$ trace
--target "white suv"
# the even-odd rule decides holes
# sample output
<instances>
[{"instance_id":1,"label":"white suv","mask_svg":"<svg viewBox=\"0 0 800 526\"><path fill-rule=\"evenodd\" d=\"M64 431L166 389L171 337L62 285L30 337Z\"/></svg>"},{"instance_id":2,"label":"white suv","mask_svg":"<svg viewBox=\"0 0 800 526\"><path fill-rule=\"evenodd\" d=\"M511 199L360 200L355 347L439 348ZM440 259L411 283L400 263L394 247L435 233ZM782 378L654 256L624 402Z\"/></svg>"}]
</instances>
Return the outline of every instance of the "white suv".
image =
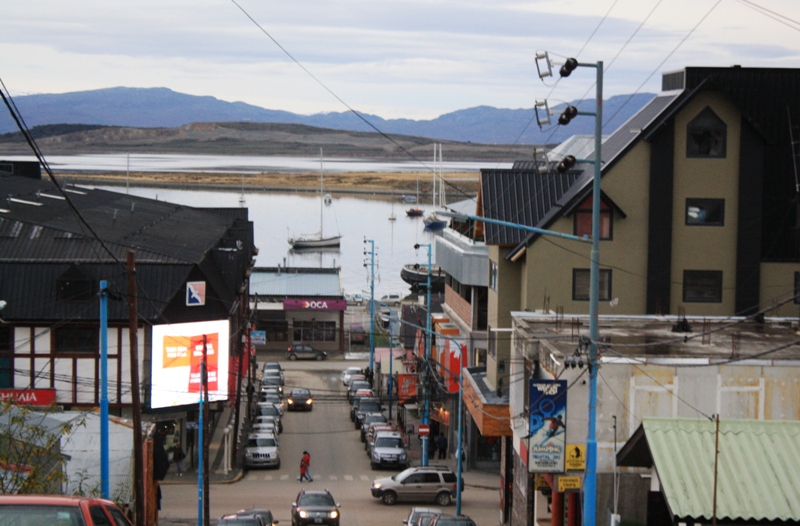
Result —
<instances>
[{"instance_id":1,"label":"white suv","mask_svg":"<svg viewBox=\"0 0 800 526\"><path fill-rule=\"evenodd\" d=\"M387 466L408 467L408 458L402 435L396 431L381 431L376 433L370 452L371 466L373 470L379 467Z\"/></svg>"},{"instance_id":2,"label":"white suv","mask_svg":"<svg viewBox=\"0 0 800 526\"><path fill-rule=\"evenodd\" d=\"M440 506L448 506L457 493L457 475L447 466L429 466L427 467L415 467L409 468L394 476L375 480L371 487L372 496L381 499L384 504L393 506L398 500L419 501L434 501Z\"/></svg>"}]
</instances>

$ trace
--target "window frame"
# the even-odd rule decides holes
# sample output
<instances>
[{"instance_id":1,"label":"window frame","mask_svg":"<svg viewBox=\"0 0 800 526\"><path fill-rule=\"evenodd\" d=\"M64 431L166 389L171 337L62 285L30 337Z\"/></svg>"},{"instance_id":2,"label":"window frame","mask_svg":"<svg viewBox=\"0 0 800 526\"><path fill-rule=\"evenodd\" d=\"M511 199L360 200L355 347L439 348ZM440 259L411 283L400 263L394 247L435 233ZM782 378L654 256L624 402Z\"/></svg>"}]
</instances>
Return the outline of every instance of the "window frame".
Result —
<instances>
[{"instance_id":1,"label":"window frame","mask_svg":"<svg viewBox=\"0 0 800 526\"><path fill-rule=\"evenodd\" d=\"M686 127L686 158L713 159L724 159L727 155L727 125L708 105L690 120ZM717 153L704 153L698 139L698 135L703 133L713 136L717 132L720 136L716 138L722 143ZM714 152L714 148L709 148L709 152Z\"/></svg>"},{"instance_id":2,"label":"window frame","mask_svg":"<svg viewBox=\"0 0 800 526\"><path fill-rule=\"evenodd\" d=\"M591 287L591 269L581 268L573 268L572 285L572 301L590 301ZM599 269L599 273L598 280L599 282L598 301L610 301L612 296L612 269ZM585 276L587 284L585 297L578 294L577 280L579 276ZM606 280L605 295L603 295L604 291L603 283L604 275Z\"/></svg>"},{"instance_id":3,"label":"window frame","mask_svg":"<svg viewBox=\"0 0 800 526\"><path fill-rule=\"evenodd\" d=\"M577 207L573 213L573 235L580 237L586 237L591 238L592 234L592 221L593 205L591 197L587 199ZM611 206L606 203L604 199L601 199L600 220L600 241L613 240L613 211ZM585 232L585 225L588 225L588 232ZM585 220L588 215L588 222Z\"/></svg>"},{"instance_id":4,"label":"window frame","mask_svg":"<svg viewBox=\"0 0 800 526\"><path fill-rule=\"evenodd\" d=\"M52 337L52 348L54 354L63 355L92 356L97 356L99 353L99 327L84 325L77 326L68 325L51 329ZM91 349L87 350L78 350L82 347L76 347L74 343L83 339L87 340L91 339ZM84 338L69 338L73 344L63 346L67 334L79 332L85 333Z\"/></svg>"},{"instance_id":5,"label":"window frame","mask_svg":"<svg viewBox=\"0 0 800 526\"><path fill-rule=\"evenodd\" d=\"M725 198L686 198L685 203L685 226L697 226L701 227L706 226L725 226ZM689 210L691 205L699 208L703 208L703 205L710 205L708 204L718 205L720 211L719 214L721 216L719 220L713 221L704 221L690 220ZM707 210L710 207L706 206Z\"/></svg>"},{"instance_id":6,"label":"window frame","mask_svg":"<svg viewBox=\"0 0 800 526\"><path fill-rule=\"evenodd\" d=\"M682 290L682 299L684 303L722 303L723 297L723 271L719 270L708 270L684 269L683 273ZM711 290L711 286L707 284L690 284L690 279L700 279L703 278L707 280L713 279L716 283L713 287L717 292L710 300L708 296L699 294L689 295L689 287Z\"/></svg>"},{"instance_id":7,"label":"window frame","mask_svg":"<svg viewBox=\"0 0 800 526\"><path fill-rule=\"evenodd\" d=\"M490 265L489 274L490 272L489 281L489 288L495 291L499 290L498 289L498 265L496 261L490 260Z\"/></svg>"}]
</instances>

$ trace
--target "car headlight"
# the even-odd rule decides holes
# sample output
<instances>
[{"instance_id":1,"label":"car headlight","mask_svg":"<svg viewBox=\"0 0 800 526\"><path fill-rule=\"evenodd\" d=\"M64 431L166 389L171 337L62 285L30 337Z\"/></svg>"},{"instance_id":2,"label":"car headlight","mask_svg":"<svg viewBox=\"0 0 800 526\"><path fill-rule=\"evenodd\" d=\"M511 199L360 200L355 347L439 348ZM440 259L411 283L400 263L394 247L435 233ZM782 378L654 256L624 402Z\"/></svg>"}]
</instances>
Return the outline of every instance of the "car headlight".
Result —
<instances>
[{"instance_id":1,"label":"car headlight","mask_svg":"<svg viewBox=\"0 0 800 526\"><path fill-rule=\"evenodd\" d=\"M307 512L303 510L299 511L299 516L302 518L308 518L308 512Z\"/></svg>"},{"instance_id":2,"label":"car headlight","mask_svg":"<svg viewBox=\"0 0 800 526\"><path fill-rule=\"evenodd\" d=\"M306 401L307 402L305 403L309 405L313 403L313 399L309 399Z\"/></svg>"},{"instance_id":3,"label":"car headlight","mask_svg":"<svg viewBox=\"0 0 800 526\"><path fill-rule=\"evenodd\" d=\"M291 405L295 402L291 399L288 399L287 401L289 405Z\"/></svg>"},{"instance_id":4,"label":"car headlight","mask_svg":"<svg viewBox=\"0 0 800 526\"><path fill-rule=\"evenodd\" d=\"M329 511L328 516L329 518L334 519L338 517L338 515L339 515L337 510L334 510L330 512Z\"/></svg>"},{"instance_id":5,"label":"car headlight","mask_svg":"<svg viewBox=\"0 0 800 526\"><path fill-rule=\"evenodd\" d=\"M381 484L379 483L373 483L373 486L371 486L375 489L379 489L381 488Z\"/></svg>"},{"instance_id":6,"label":"car headlight","mask_svg":"<svg viewBox=\"0 0 800 526\"><path fill-rule=\"evenodd\" d=\"M372 458L375 461L379 461L380 459L380 455L374 452L373 451Z\"/></svg>"},{"instance_id":7,"label":"car headlight","mask_svg":"<svg viewBox=\"0 0 800 526\"><path fill-rule=\"evenodd\" d=\"M404 452L405 453L401 453L399 458L404 461L405 460L407 459L407 454Z\"/></svg>"}]
</instances>

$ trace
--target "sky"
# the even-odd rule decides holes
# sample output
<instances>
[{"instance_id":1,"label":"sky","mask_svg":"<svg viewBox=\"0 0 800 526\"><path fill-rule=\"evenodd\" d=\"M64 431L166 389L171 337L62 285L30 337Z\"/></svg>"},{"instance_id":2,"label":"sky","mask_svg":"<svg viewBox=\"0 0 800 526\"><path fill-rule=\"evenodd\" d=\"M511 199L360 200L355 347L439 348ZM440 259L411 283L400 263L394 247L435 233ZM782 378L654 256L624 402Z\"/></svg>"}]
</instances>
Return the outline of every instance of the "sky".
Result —
<instances>
[{"instance_id":1,"label":"sky","mask_svg":"<svg viewBox=\"0 0 800 526\"><path fill-rule=\"evenodd\" d=\"M166 87L175 91L303 114L354 110L387 118L432 119L449 112L484 105L500 108L531 108L539 99L560 102L594 96L595 67L580 67L568 78L558 80L558 66L568 57L577 57L583 65L604 61L603 97L638 92L658 93L662 73L690 66L800 68L800 0L231 0L4 0L0 25L0 78L13 96L40 93L60 93L115 87ZM546 50L552 59L556 77L540 80L535 55Z\"/></svg>"}]
</instances>

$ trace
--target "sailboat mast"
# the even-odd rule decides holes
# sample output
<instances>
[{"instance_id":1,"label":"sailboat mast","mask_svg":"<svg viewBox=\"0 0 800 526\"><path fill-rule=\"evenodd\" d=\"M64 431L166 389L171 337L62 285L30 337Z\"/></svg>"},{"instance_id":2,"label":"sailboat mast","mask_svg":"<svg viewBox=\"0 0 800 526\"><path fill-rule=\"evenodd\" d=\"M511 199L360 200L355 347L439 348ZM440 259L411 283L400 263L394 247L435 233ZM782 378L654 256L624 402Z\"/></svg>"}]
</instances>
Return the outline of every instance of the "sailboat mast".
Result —
<instances>
[{"instance_id":1,"label":"sailboat mast","mask_svg":"<svg viewBox=\"0 0 800 526\"><path fill-rule=\"evenodd\" d=\"M324 238L323 237L323 212L324 208L323 206L324 202L323 191L323 151L320 147L320 239Z\"/></svg>"}]
</instances>

